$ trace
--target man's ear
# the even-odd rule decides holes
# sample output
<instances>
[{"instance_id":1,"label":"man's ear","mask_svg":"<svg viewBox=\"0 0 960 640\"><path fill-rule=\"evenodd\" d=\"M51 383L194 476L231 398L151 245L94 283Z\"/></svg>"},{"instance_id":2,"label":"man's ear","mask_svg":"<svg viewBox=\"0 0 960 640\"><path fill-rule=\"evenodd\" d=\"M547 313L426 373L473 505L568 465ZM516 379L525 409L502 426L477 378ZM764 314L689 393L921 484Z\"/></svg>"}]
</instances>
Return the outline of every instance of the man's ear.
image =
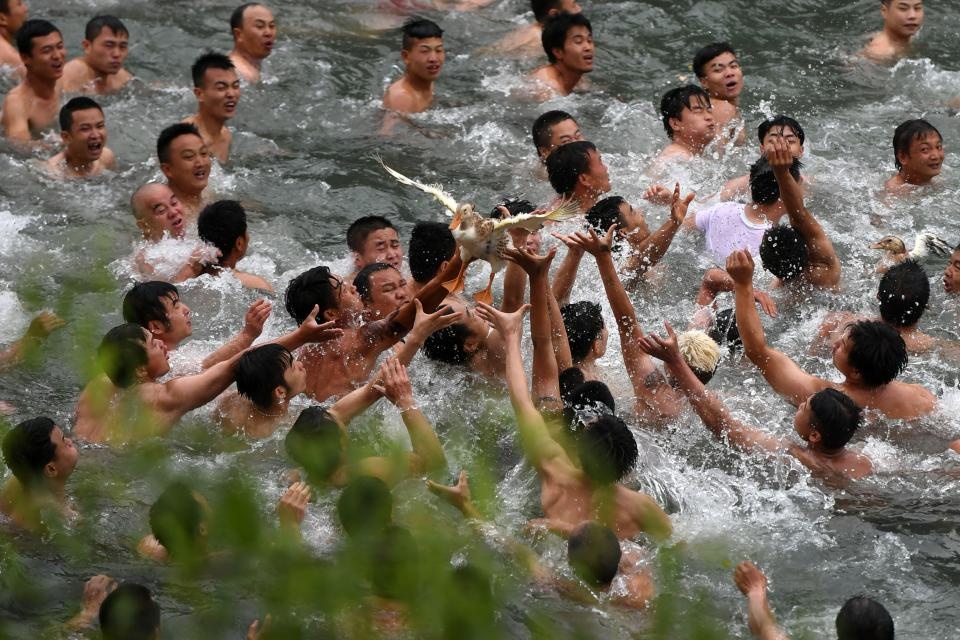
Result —
<instances>
[{"instance_id":1,"label":"man's ear","mask_svg":"<svg viewBox=\"0 0 960 640\"><path fill-rule=\"evenodd\" d=\"M142 382L148 380L148 374L146 365L141 365L135 369L135 378L138 382Z\"/></svg>"},{"instance_id":2,"label":"man's ear","mask_svg":"<svg viewBox=\"0 0 960 640\"><path fill-rule=\"evenodd\" d=\"M163 334L166 330L165 324L161 321L157 320L149 320L147 323L146 329L155 336L159 336Z\"/></svg>"},{"instance_id":3,"label":"man's ear","mask_svg":"<svg viewBox=\"0 0 960 640\"><path fill-rule=\"evenodd\" d=\"M905 165L909 158L909 153L904 151L896 151L896 157L898 161L901 165Z\"/></svg>"},{"instance_id":4,"label":"man's ear","mask_svg":"<svg viewBox=\"0 0 960 640\"><path fill-rule=\"evenodd\" d=\"M479 351L482 344L482 339L478 336L470 336L465 339L463 344L464 350L468 354L472 355Z\"/></svg>"},{"instance_id":5,"label":"man's ear","mask_svg":"<svg viewBox=\"0 0 960 640\"><path fill-rule=\"evenodd\" d=\"M362 258L360 254L354 251L353 254L354 268L358 271L362 269L365 265L362 264Z\"/></svg>"},{"instance_id":6,"label":"man's ear","mask_svg":"<svg viewBox=\"0 0 960 640\"><path fill-rule=\"evenodd\" d=\"M245 255L248 246L249 240L249 234L245 232L242 236L238 237L236 241L235 240L234 251L241 257Z\"/></svg>"},{"instance_id":7,"label":"man's ear","mask_svg":"<svg viewBox=\"0 0 960 640\"><path fill-rule=\"evenodd\" d=\"M61 140L64 145L68 145L68 139L70 136L69 131L65 131L61 130L60 134Z\"/></svg>"},{"instance_id":8,"label":"man's ear","mask_svg":"<svg viewBox=\"0 0 960 640\"><path fill-rule=\"evenodd\" d=\"M808 442L811 444L822 444L822 435L817 427L812 427L808 437Z\"/></svg>"},{"instance_id":9,"label":"man's ear","mask_svg":"<svg viewBox=\"0 0 960 640\"><path fill-rule=\"evenodd\" d=\"M200 87L193 87L193 92L196 98L200 101L203 91L204 90Z\"/></svg>"},{"instance_id":10,"label":"man's ear","mask_svg":"<svg viewBox=\"0 0 960 640\"><path fill-rule=\"evenodd\" d=\"M84 39L81 44L84 54L85 55L89 54L91 49L92 45L91 41Z\"/></svg>"},{"instance_id":11,"label":"man's ear","mask_svg":"<svg viewBox=\"0 0 960 640\"><path fill-rule=\"evenodd\" d=\"M327 309L323 311L323 315L324 321L335 321L339 319L339 309Z\"/></svg>"},{"instance_id":12,"label":"man's ear","mask_svg":"<svg viewBox=\"0 0 960 640\"><path fill-rule=\"evenodd\" d=\"M160 167L161 171L168 180L171 178L171 165L168 163L161 162Z\"/></svg>"},{"instance_id":13,"label":"man's ear","mask_svg":"<svg viewBox=\"0 0 960 640\"><path fill-rule=\"evenodd\" d=\"M281 403L285 402L287 398L287 390L284 386L278 385L274 390L273 395L275 400Z\"/></svg>"},{"instance_id":14,"label":"man's ear","mask_svg":"<svg viewBox=\"0 0 960 640\"><path fill-rule=\"evenodd\" d=\"M58 477L59 473L53 461L49 461L43 468L43 475L49 478L53 478Z\"/></svg>"},{"instance_id":15,"label":"man's ear","mask_svg":"<svg viewBox=\"0 0 960 640\"><path fill-rule=\"evenodd\" d=\"M409 54L410 52L406 49L402 48L401 51L401 59L404 64L407 64L409 61Z\"/></svg>"},{"instance_id":16,"label":"man's ear","mask_svg":"<svg viewBox=\"0 0 960 640\"><path fill-rule=\"evenodd\" d=\"M667 120L669 125L675 134L682 130L682 122L679 118L675 117L671 117Z\"/></svg>"}]
</instances>

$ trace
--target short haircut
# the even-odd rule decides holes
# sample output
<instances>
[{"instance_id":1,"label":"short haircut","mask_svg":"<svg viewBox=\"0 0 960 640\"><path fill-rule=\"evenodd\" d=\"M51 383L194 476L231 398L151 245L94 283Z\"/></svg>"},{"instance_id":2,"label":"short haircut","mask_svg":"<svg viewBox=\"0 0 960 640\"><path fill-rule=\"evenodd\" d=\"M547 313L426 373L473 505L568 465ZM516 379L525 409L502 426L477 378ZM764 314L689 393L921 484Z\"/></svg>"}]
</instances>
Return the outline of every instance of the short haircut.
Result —
<instances>
[{"instance_id":1,"label":"short haircut","mask_svg":"<svg viewBox=\"0 0 960 640\"><path fill-rule=\"evenodd\" d=\"M702 78L706 76L705 68L708 63L715 58L724 53L729 53L736 56L735 50L727 42L716 42L707 45L698 50L693 58L692 69L698 78Z\"/></svg>"},{"instance_id":2,"label":"short haircut","mask_svg":"<svg viewBox=\"0 0 960 640\"><path fill-rule=\"evenodd\" d=\"M32 56L33 39L47 36L53 33L57 33L62 35L58 28L49 21L41 19L30 19L25 21L16 34L16 46L19 53L24 56Z\"/></svg>"},{"instance_id":3,"label":"short haircut","mask_svg":"<svg viewBox=\"0 0 960 640\"><path fill-rule=\"evenodd\" d=\"M120 388L128 388L136 382L136 370L148 363L148 357L144 334L144 328L137 324L127 323L112 328L103 338L97 350L97 358L98 364L113 384Z\"/></svg>"},{"instance_id":4,"label":"short haircut","mask_svg":"<svg viewBox=\"0 0 960 640\"><path fill-rule=\"evenodd\" d=\"M622 479L635 467L638 456L638 447L632 434L622 419L614 415L600 415L584 427L577 440L579 454L583 470L595 485L609 485Z\"/></svg>"},{"instance_id":5,"label":"short haircut","mask_svg":"<svg viewBox=\"0 0 960 640\"><path fill-rule=\"evenodd\" d=\"M581 301L567 304L560 308L570 347L573 363L577 364L583 361L590 352L593 344L601 335L604 325L600 304L589 301Z\"/></svg>"},{"instance_id":6,"label":"short haircut","mask_svg":"<svg viewBox=\"0 0 960 640\"><path fill-rule=\"evenodd\" d=\"M146 587L138 584L124 583L108 594L100 606L98 617L101 632L104 640L151 640L155 638L159 629L161 616L159 607L152 597L150 590Z\"/></svg>"},{"instance_id":7,"label":"short haircut","mask_svg":"<svg viewBox=\"0 0 960 640\"><path fill-rule=\"evenodd\" d=\"M510 216L532 213L537 208L529 201L517 196L504 196L491 211L488 217L495 219L501 218L502 214L500 207L505 208Z\"/></svg>"},{"instance_id":8,"label":"short haircut","mask_svg":"<svg viewBox=\"0 0 960 640\"><path fill-rule=\"evenodd\" d=\"M720 357L720 350L718 345L707 333L697 330L690 330L678 335L678 345L684 360L702 384L707 385L716 372Z\"/></svg>"},{"instance_id":9,"label":"short haircut","mask_svg":"<svg viewBox=\"0 0 960 640\"><path fill-rule=\"evenodd\" d=\"M56 447L51 440L51 434L56 425L49 417L37 417L19 423L8 432L2 442L2 451L4 462L22 487L27 491L32 487L41 483L43 479L43 468L55 458Z\"/></svg>"},{"instance_id":10,"label":"short haircut","mask_svg":"<svg viewBox=\"0 0 960 640\"><path fill-rule=\"evenodd\" d=\"M193 124L185 123L177 123L162 130L158 137L157 144L157 155L161 164L170 163L170 147L173 141L183 135L193 135L201 139L203 139L198 130Z\"/></svg>"},{"instance_id":11,"label":"short haircut","mask_svg":"<svg viewBox=\"0 0 960 640\"><path fill-rule=\"evenodd\" d=\"M773 170L765 156L761 156L750 168L749 177L749 183L753 202L759 204L774 204L780 197L780 189ZM799 159L794 158L788 173L798 182L801 177L800 171L803 166Z\"/></svg>"},{"instance_id":12,"label":"short haircut","mask_svg":"<svg viewBox=\"0 0 960 640\"><path fill-rule=\"evenodd\" d=\"M776 225L764 232L759 249L763 268L782 280L787 281L794 280L800 277L803 273L808 261L807 249L804 240L797 230L787 225Z\"/></svg>"},{"instance_id":13,"label":"short haircut","mask_svg":"<svg viewBox=\"0 0 960 640\"><path fill-rule=\"evenodd\" d=\"M471 335L469 330L464 323L457 323L439 330L428 336L423 345L423 353L431 360L453 365L460 365L469 362L473 354L466 351L465 342Z\"/></svg>"},{"instance_id":14,"label":"short haircut","mask_svg":"<svg viewBox=\"0 0 960 640\"><path fill-rule=\"evenodd\" d=\"M771 130L789 128L797 137L801 146L803 146L805 139L805 133L798 121L791 117L782 114L769 118L760 123L757 130L759 142L762 144L764 139Z\"/></svg>"},{"instance_id":15,"label":"short haircut","mask_svg":"<svg viewBox=\"0 0 960 640\"><path fill-rule=\"evenodd\" d=\"M881 604L870 598L863 596L856 596L847 600L837 615L835 623L838 640L894 640L895 635L894 622L886 608Z\"/></svg>"},{"instance_id":16,"label":"short haircut","mask_svg":"<svg viewBox=\"0 0 960 640\"><path fill-rule=\"evenodd\" d=\"M343 529L351 539L365 538L384 532L392 521L393 500L389 487L379 478L361 475L354 479L343 489L337 502L337 514Z\"/></svg>"},{"instance_id":17,"label":"short haircut","mask_svg":"<svg viewBox=\"0 0 960 640\"><path fill-rule=\"evenodd\" d=\"M402 36L402 49L409 50L414 46L414 40L420 40L432 38L442 38L443 34L443 30L434 22L427 19L414 16L405 22L401 28Z\"/></svg>"},{"instance_id":18,"label":"short haircut","mask_svg":"<svg viewBox=\"0 0 960 640\"><path fill-rule=\"evenodd\" d=\"M264 6L259 3L252 2L250 3L245 3L239 6L232 12L229 23L231 30L242 28L244 15L246 9L256 6Z\"/></svg>"},{"instance_id":19,"label":"short haircut","mask_svg":"<svg viewBox=\"0 0 960 640\"><path fill-rule=\"evenodd\" d=\"M129 36L129 31L120 19L111 15L98 15L87 22L85 29L85 39L92 43L101 33L105 28L110 30L114 35L125 35Z\"/></svg>"},{"instance_id":20,"label":"short haircut","mask_svg":"<svg viewBox=\"0 0 960 640\"><path fill-rule=\"evenodd\" d=\"M546 163L548 177L551 185L557 193L565 197L571 197L578 183L579 176L587 172L590 164L590 152L597 152L597 147L590 141L574 141L556 148L547 158Z\"/></svg>"},{"instance_id":21,"label":"short haircut","mask_svg":"<svg viewBox=\"0 0 960 640\"><path fill-rule=\"evenodd\" d=\"M910 146L912 141L924 137L930 133L935 133L942 141L942 135L937 128L924 119L911 119L900 124L895 130L893 138L894 158L895 166L898 171L902 169L902 165L898 157L901 153L909 155Z\"/></svg>"},{"instance_id":22,"label":"short haircut","mask_svg":"<svg viewBox=\"0 0 960 640\"><path fill-rule=\"evenodd\" d=\"M334 278L328 266L317 266L299 275L290 281L285 292L285 307L287 311L298 323L302 323L311 313L315 305L319 305L318 320L322 318L325 311L339 308L339 292L330 281Z\"/></svg>"},{"instance_id":23,"label":"short haircut","mask_svg":"<svg viewBox=\"0 0 960 640\"><path fill-rule=\"evenodd\" d=\"M540 115L534 122L532 129L532 139L538 153L549 147L552 134L552 127L561 122L568 120L577 121L572 115L564 111L558 110L551 110Z\"/></svg>"},{"instance_id":24,"label":"short haircut","mask_svg":"<svg viewBox=\"0 0 960 640\"><path fill-rule=\"evenodd\" d=\"M531 9L537 22L544 23L549 16L549 12L552 10L560 10L562 6L562 0L531 0Z\"/></svg>"},{"instance_id":25,"label":"short haircut","mask_svg":"<svg viewBox=\"0 0 960 640\"><path fill-rule=\"evenodd\" d=\"M861 424L862 416L861 408L847 395L835 389L822 389L810 397L810 409L814 417L813 425L820 432L822 445L829 450L839 449L847 444Z\"/></svg>"},{"instance_id":26,"label":"short haircut","mask_svg":"<svg viewBox=\"0 0 960 640\"><path fill-rule=\"evenodd\" d=\"M207 51L199 56L194 62L191 68L191 73L194 86L198 88L203 87L206 72L210 69L230 70L234 70L235 66L228 56L217 52Z\"/></svg>"},{"instance_id":27,"label":"short haircut","mask_svg":"<svg viewBox=\"0 0 960 640\"><path fill-rule=\"evenodd\" d=\"M179 292L175 286L163 281L149 281L135 284L125 295L122 304L122 314L125 321L129 323L134 323L145 329L150 321L160 321L166 328L170 327L169 317L161 299L166 298L172 301L179 299Z\"/></svg>"},{"instance_id":28,"label":"short haircut","mask_svg":"<svg viewBox=\"0 0 960 640\"><path fill-rule=\"evenodd\" d=\"M397 270L393 266L386 263L378 262L369 264L359 271L355 277L352 284L357 290L358 294L363 301L368 302L372 302L372 293L370 279L371 275L377 272L389 269Z\"/></svg>"},{"instance_id":29,"label":"short haircut","mask_svg":"<svg viewBox=\"0 0 960 640\"><path fill-rule=\"evenodd\" d=\"M193 493L192 489L184 481L175 481L166 488L149 509L149 522L152 534L168 552L172 556L195 549L200 539L205 518L203 507Z\"/></svg>"},{"instance_id":30,"label":"short haircut","mask_svg":"<svg viewBox=\"0 0 960 640\"><path fill-rule=\"evenodd\" d=\"M73 114L79 111L91 109L98 109L102 115L103 113L101 106L95 101L89 97L82 96L75 97L68 101L61 109L59 113L59 123L61 131L69 131L73 123Z\"/></svg>"},{"instance_id":31,"label":"short haircut","mask_svg":"<svg viewBox=\"0 0 960 640\"><path fill-rule=\"evenodd\" d=\"M849 363L860 375L865 385L872 387L879 387L893 380L904 371L908 363L908 355L904 340L898 332L882 321L861 321L849 325L849 338L853 343L849 351Z\"/></svg>"},{"instance_id":32,"label":"short haircut","mask_svg":"<svg viewBox=\"0 0 960 640\"><path fill-rule=\"evenodd\" d=\"M624 226L625 222L619 207L628 202L622 197L618 196L609 196L597 202L586 214L586 222L599 234L605 234L611 225L616 224L619 226Z\"/></svg>"},{"instance_id":33,"label":"short haircut","mask_svg":"<svg viewBox=\"0 0 960 640\"><path fill-rule=\"evenodd\" d=\"M306 470L309 479L321 481L327 480L340 466L343 461L340 426L327 410L315 406L304 409L300 414L285 438L285 449L291 459Z\"/></svg>"},{"instance_id":34,"label":"short haircut","mask_svg":"<svg viewBox=\"0 0 960 640\"><path fill-rule=\"evenodd\" d=\"M199 215L197 223L198 235L202 241L213 245L222 253L217 262L222 262L233 250L238 239L243 237L247 232L247 222L245 210L237 200L220 200L206 206Z\"/></svg>"},{"instance_id":35,"label":"short haircut","mask_svg":"<svg viewBox=\"0 0 960 640\"><path fill-rule=\"evenodd\" d=\"M592 27L590 21L582 13L574 14L563 12L549 18L544 22L541 37L541 43L550 63L554 63L557 59L552 50L558 49L563 50L569 29L579 26L585 27L592 35Z\"/></svg>"},{"instance_id":36,"label":"short haircut","mask_svg":"<svg viewBox=\"0 0 960 640\"><path fill-rule=\"evenodd\" d=\"M566 426L573 434L582 432L586 423L601 415L612 414L616 411L615 400L608 386L602 381L584 381L561 393L563 402L563 418Z\"/></svg>"},{"instance_id":37,"label":"short haircut","mask_svg":"<svg viewBox=\"0 0 960 640\"><path fill-rule=\"evenodd\" d=\"M587 522L577 527L568 539L567 549L568 561L575 574L590 586L604 588L609 586L617 574L622 553L618 539L611 529L596 522Z\"/></svg>"},{"instance_id":38,"label":"short haircut","mask_svg":"<svg viewBox=\"0 0 960 640\"><path fill-rule=\"evenodd\" d=\"M585 377L581 369L575 366L572 366L559 372L558 379L560 389L561 397L565 403L573 390L578 386L585 382Z\"/></svg>"},{"instance_id":39,"label":"short haircut","mask_svg":"<svg viewBox=\"0 0 960 640\"><path fill-rule=\"evenodd\" d=\"M684 108L690 109L694 99L707 105L711 105L709 94L701 87L697 85L690 84L685 86L672 89L663 95L660 105L660 112L664 128L667 135L672 140L675 135L669 122L671 118L681 119L681 115Z\"/></svg>"},{"instance_id":40,"label":"short haircut","mask_svg":"<svg viewBox=\"0 0 960 640\"><path fill-rule=\"evenodd\" d=\"M912 327L919 321L926 309L930 295L930 286L928 276L920 264L913 260L907 260L887 270L881 279L878 290L880 314L884 321L898 328Z\"/></svg>"},{"instance_id":41,"label":"short haircut","mask_svg":"<svg viewBox=\"0 0 960 640\"><path fill-rule=\"evenodd\" d=\"M255 405L264 410L272 406L274 389L279 386L286 388L284 374L292 366L294 359L290 351L279 344L271 343L256 347L247 351L240 357L235 369L236 385L238 394L247 398Z\"/></svg>"},{"instance_id":42,"label":"short haircut","mask_svg":"<svg viewBox=\"0 0 960 640\"><path fill-rule=\"evenodd\" d=\"M708 335L719 345L727 345L731 352L735 351L742 343L736 320L735 312L733 308L727 308L717 312L715 318L714 323Z\"/></svg>"},{"instance_id":43,"label":"short haircut","mask_svg":"<svg viewBox=\"0 0 960 640\"><path fill-rule=\"evenodd\" d=\"M359 218L350 224L347 231L347 245L353 251L358 253L362 252L367 238L371 233L384 229L392 229L396 230L395 226L386 217L378 215L372 215Z\"/></svg>"},{"instance_id":44,"label":"short haircut","mask_svg":"<svg viewBox=\"0 0 960 640\"><path fill-rule=\"evenodd\" d=\"M422 221L416 223L411 233L407 255L409 266L413 280L419 284L424 284L433 278L439 271L443 263L453 258L456 250L456 242L448 225L441 222Z\"/></svg>"}]
</instances>

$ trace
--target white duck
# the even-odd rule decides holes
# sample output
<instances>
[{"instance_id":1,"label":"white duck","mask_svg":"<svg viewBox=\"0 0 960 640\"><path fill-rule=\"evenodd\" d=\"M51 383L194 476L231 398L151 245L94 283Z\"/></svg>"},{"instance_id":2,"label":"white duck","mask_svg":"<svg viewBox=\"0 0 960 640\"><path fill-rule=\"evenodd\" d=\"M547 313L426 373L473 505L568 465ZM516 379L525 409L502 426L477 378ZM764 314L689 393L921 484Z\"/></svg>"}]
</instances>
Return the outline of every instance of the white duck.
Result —
<instances>
[{"instance_id":1,"label":"white duck","mask_svg":"<svg viewBox=\"0 0 960 640\"><path fill-rule=\"evenodd\" d=\"M951 247L942 239L931 233L924 232L917 235L913 249L908 252L905 243L901 238L891 235L885 236L878 241L871 244L869 248L885 251L884 261L886 265L882 264L877 270L885 270L889 267L909 259L922 262L934 256L945 257L949 256L952 251Z\"/></svg>"}]
</instances>

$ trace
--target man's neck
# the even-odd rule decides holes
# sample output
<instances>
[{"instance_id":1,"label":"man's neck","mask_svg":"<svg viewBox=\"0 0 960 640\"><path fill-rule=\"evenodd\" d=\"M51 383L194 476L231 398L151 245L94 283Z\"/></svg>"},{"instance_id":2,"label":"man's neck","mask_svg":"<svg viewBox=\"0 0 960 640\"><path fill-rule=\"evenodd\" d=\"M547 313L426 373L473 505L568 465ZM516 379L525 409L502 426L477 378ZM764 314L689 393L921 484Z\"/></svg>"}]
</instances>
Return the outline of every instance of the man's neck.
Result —
<instances>
[{"instance_id":1,"label":"man's neck","mask_svg":"<svg viewBox=\"0 0 960 640\"><path fill-rule=\"evenodd\" d=\"M893 30L885 26L883 32L890 44L896 49L901 52L907 49L910 45L912 36L903 36L894 32Z\"/></svg>"},{"instance_id":2,"label":"man's neck","mask_svg":"<svg viewBox=\"0 0 960 640\"><path fill-rule=\"evenodd\" d=\"M406 82L412 89L418 93L433 95L433 91L434 81L415 76L409 73L405 73L404 78Z\"/></svg>"},{"instance_id":3,"label":"man's neck","mask_svg":"<svg viewBox=\"0 0 960 640\"><path fill-rule=\"evenodd\" d=\"M194 117L202 131L206 132L210 137L219 138L222 130L227 120L214 115L200 108Z\"/></svg>"},{"instance_id":4,"label":"man's neck","mask_svg":"<svg viewBox=\"0 0 960 640\"><path fill-rule=\"evenodd\" d=\"M578 188L573 193L572 198L580 204L580 209L581 213L585 213L591 209L595 205L598 200L600 195L596 190L588 188Z\"/></svg>"},{"instance_id":5,"label":"man's neck","mask_svg":"<svg viewBox=\"0 0 960 640\"><path fill-rule=\"evenodd\" d=\"M777 202L766 204L752 203L745 205L744 211L747 218L752 222L759 224L767 222L772 223L776 223L782 216L784 212L779 200Z\"/></svg>"},{"instance_id":6,"label":"man's neck","mask_svg":"<svg viewBox=\"0 0 960 640\"><path fill-rule=\"evenodd\" d=\"M559 62L555 62L552 66L560 85L566 94L571 93L583 76L583 72L572 69Z\"/></svg>"},{"instance_id":7,"label":"man's neck","mask_svg":"<svg viewBox=\"0 0 960 640\"><path fill-rule=\"evenodd\" d=\"M252 66L258 71L260 71L263 59L254 56L236 46L231 50L230 56L237 56Z\"/></svg>"},{"instance_id":8,"label":"man's neck","mask_svg":"<svg viewBox=\"0 0 960 640\"><path fill-rule=\"evenodd\" d=\"M5 28L0 28L0 39L5 41L12 45L16 44L14 40L14 35Z\"/></svg>"},{"instance_id":9,"label":"man's neck","mask_svg":"<svg viewBox=\"0 0 960 640\"><path fill-rule=\"evenodd\" d=\"M56 94L58 80L43 77L33 74L28 71L24 80L24 84L28 86L34 94L43 99L52 99Z\"/></svg>"},{"instance_id":10,"label":"man's neck","mask_svg":"<svg viewBox=\"0 0 960 640\"><path fill-rule=\"evenodd\" d=\"M197 193L189 193L182 190L172 184L168 181L168 185L173 192L177 199L189 207L195 209L199 209L200 204L202 204L202 190Z\"/></svg>"},{"instance_id":11,"label":"man's neck","mask_svg":"<svg viewBox=\"0 0 960 640\"><path fill-rule=\"evenodd\" d=\"M688 151L691 155L698 156L702 156L707 145L696 141L694 141L681 135L674 138L673 143L682 147Z\"/></svg>"},{"instance_id":12,"label":"man's neck","mask_svg":"<svg viewBox=\"0 0 960 640\"><path fill-rule=\"evenodd\" d=\"M86 176L91 174L95 168L96 161L77 160L72 157L68 150L65 150L64 155L64 161L68 170L72 171L80 176Z\"/></svg>"},{"instance_id":13,"label":"man's neck","mask_svg":"<svg viewBox=\"0 0 960 640\"><path fill-rule=\"evenodd\" d=\"M901 183L904 184L908 184L916 186L923 186L928 184L932 181L932 177L924 177L915 175L910 173L904 169L901 169L898 175Z\"/></svg>"}]
</instances>

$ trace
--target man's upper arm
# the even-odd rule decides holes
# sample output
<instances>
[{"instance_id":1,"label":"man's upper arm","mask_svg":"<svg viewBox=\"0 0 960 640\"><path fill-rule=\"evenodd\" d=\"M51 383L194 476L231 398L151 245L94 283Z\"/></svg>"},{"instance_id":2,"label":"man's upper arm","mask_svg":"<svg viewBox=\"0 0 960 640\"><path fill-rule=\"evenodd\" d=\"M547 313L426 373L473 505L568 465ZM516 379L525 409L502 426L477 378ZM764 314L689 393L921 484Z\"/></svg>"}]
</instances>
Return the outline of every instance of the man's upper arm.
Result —
<instances>
[{"instance_id":1,"label":"man's upper arm","mask_svg":"<svg viewBox=\"0 0 960 640\"><path fill-rule=\"evenodd\" d=\"M29 126L29 115L25 106L22 101L8 96L4 101L2 107L2 118L1 122L4 130L4 135L9 139L27 142L31 140L31 136Z\"/></svg>"},{"instance_id":2,"label":"man's upper arm","mask_svg":"<svg viewBox=\"0 0 960 640\"><path fill-rule=\"evenodd\" d=\"M365 352L378 354L400 341L402 337L408 333L408 328L396 321L396 310L386 318L364 324L359 330L360 349Z\"/></svg>"},{"instance_id":3,"label":"man's upper arm","mask_svg":"<svg viewBox=\"0 0 960 640\"><path fill-rule=\"evenodd\" d=\"M791 404L798 405L811 395L829 386L827 382L806 372L784 353L767 346L763 353L751 358L772 388L781 395L787 398Z\"/></svg>"}]
</instances>

